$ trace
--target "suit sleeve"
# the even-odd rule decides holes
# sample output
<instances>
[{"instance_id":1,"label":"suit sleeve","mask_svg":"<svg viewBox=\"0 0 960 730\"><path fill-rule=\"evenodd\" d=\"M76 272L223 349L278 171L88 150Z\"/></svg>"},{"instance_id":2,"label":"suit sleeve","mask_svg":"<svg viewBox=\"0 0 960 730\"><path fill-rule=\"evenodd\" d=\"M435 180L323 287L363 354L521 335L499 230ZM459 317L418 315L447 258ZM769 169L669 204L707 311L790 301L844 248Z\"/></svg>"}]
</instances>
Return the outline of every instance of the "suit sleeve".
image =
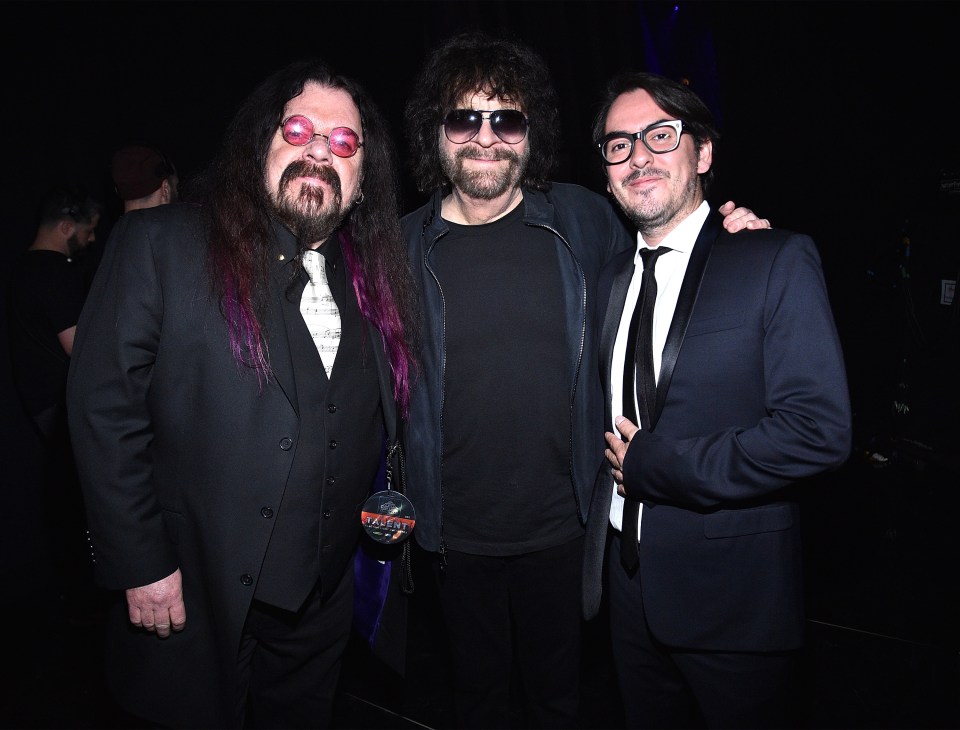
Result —
<instances>
[{"instance_id":1,"label":"suit sleeve","mask_svg":"<svg viewBox=\"0 0 960 730\"><path fill-rule=\"evenodd\" d=\"M140 216L130 212L120 218L109 241L79 321L68 381L68 412L73 444L86 507L95 572L99 582L107 588L122 589L148 584L172 573L178 567L175 552L167 534L154 487L151 447L153 428L148 401L153 370L161 344L163 300L149 228Z\"/></svg>"},{"instance_id":2,"label":"suit sleeve","mask_svg":"<svg viewBox=\"0 0 960 730\"><path fill-rule=\"evenodd\" d=\"M757 350L757 363L746 362L728 346L721 367L727 368L723 393L700 392L700 404L685 416L689 429L687 437L677 438L656 429L634 435L624 462L624 481L628 495L645 501L702 510L761 501L795 481L841 466L851 450L851 412L843 357L816 247L810 237L793 234L780 246L768 269L757 331L762 340ZM754 378L763 383L763 401L753 414L739 403L738 388ZM690 378L718 363L700 362L674 373L674 382L681 377ZM665 410L671 407L669 393ZM736 415L723 416L724 409Z\"/></svg>"},{"instance_id":3,"label":"suit sleeve","mask_svg":"<svg viewBox=\"0 0 960 730\"><path fill-rule=\"evenodd\" d=\"M608 250L604 259L605 263L618 254L626 250L634 250L637 242L636 234L630 232L624 222L616 212L611 203L609 212L611 231L608 241Z\"/></svg>"}]
</instances>

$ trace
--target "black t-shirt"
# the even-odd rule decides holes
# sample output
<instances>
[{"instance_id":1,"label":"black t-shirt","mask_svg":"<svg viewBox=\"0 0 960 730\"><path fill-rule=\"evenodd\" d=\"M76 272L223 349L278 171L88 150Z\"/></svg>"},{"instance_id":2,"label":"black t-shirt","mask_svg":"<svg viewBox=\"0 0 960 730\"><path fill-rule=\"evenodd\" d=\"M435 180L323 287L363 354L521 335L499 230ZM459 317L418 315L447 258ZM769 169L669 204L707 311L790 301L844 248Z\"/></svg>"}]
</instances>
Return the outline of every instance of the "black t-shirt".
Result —
<instances>
[{"instance_id":1,"label":"black t-shirt","mask_svg":"<svg viewBox=\"0 0 960 730\"><path fill-rule=\"evenodd\" d=\"M63 403L70 359L59 342L58 333L77 324L86 294L84 275L75 262L59 252L47 250L27 250L20 258L11 278L9 308L11 347L14 378L28 413L34 416Z\"/></svg>"},{"instance_id":2,"label":"black t-shirt","mask_svg":"<svg viewBox=\"0 0 960 730\"><path fill-rule=\"evenodd\" d=\"M572 359L566 332L556 237L547 231L522 223L522 205L503 218L485 225L450 225L450 232L437 243L432 259L443 293L445 308L445 369L443 418L443 529L448 548L485 556L521 554L562 544L582 534L571 481L569 448Z\"/></svg>"}]
</instances>

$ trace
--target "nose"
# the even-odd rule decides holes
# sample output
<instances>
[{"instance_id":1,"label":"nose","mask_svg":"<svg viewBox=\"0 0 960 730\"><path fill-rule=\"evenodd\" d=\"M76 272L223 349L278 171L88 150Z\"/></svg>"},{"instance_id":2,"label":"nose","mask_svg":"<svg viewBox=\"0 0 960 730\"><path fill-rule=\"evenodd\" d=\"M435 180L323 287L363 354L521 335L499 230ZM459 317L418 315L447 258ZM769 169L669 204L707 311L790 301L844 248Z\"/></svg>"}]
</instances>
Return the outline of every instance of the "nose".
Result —
<instances>
[{"instance_id":1,"label":"nose","mask_svg":"<svg viewBox=\"0 0 960 730\"><path fill-rule=\"evenodd\" d=\"M637 168L644 168L651 160L653 155L639 139L635 139L629 160L629 166Z\"/></svg>"},{"instance_id":2,"label":"nose","mask_svg":"<svg viewBox=\"0 0 960 730\"><path fill-rule=\"evenodd\" d=\"M322 161L328 161L332 158L329 146L329 138L324 135L317 133L312 139L304 148L304 154L312 159Z\"/></svg>"},{"instance_id":3,"label":"nose","mask_svg":"<svg viewBox=\"0 0 960 730\"><path fill-rule=\"evenodd\" d=\"M494 133L489 116L482 119L482 123L479 131L472 141L476 142L483 147L489 147L501 141L499 137Z\"/></svg>"}]
</instances>

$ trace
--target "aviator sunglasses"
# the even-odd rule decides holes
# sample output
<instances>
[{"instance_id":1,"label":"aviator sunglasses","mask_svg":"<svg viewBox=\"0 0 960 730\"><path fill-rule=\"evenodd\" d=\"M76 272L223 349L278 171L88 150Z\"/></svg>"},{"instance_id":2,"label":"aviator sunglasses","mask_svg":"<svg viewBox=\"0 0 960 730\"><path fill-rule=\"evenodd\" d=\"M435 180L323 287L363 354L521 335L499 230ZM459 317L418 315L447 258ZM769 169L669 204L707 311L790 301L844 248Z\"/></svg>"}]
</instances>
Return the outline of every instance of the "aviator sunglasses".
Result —
<instances>
[{"instance_id":1,"label":"aviator sunglasses","mask_svg":"<svg viewBox=\"0 0 960 730\"><path fill-rule=\"evenodd\" d=\"M506 109L491 111L480 111L468 109L454 109L447 114L443 122L444 132L448 140L455 144L463 144L475 138L481 129L484 119L488 119L492 130L501 141L510 144L517 144L523 140L528 130L528 119L520 110Z\"/></svg>"},{"instance_id":2,"label":"aviator sunglasses","mask_svg":"<svg viewBox=\"0 0 960 730\"><path fill-rule=\"evenodd\" d=\"M336 127L327 134L316 132L314 125L309 118L301 115L292 115L281 122L280 126L283 139L288 143L295 146L306 146L316 137L323 137L331 153L342 158L348 158L354 156L363 143L356 132L348 127Z\"/></svg>"}]
</instances>

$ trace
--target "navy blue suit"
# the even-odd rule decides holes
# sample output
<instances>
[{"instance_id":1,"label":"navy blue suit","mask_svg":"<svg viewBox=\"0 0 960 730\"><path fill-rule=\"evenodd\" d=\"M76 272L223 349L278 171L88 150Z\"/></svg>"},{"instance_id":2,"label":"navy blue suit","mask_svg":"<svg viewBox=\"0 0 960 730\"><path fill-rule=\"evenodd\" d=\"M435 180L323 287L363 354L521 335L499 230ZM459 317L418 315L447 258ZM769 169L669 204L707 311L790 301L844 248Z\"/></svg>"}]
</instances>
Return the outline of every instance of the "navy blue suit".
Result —
<instances>
[{"instance_id":1,"label":"navy blue suit","mask_svg":"<svg viewBox=\"0 0 960 730\"><path fill-rule=\"evenodd\" d=\"M808 236L777 229L725 233L719 215L712 213L701 230L690 259L664 349L652 429L639 431L629 444L623 468L626 493L643 504L636 589L646 628L656 644L697 652L781 652L800 647L804 628L799 508L794 498L798 481L842 465L851 449L851 414L843 357L815 244ZM606 395L605 423L610 425L611 356L633 268L634 250L613 259L601 272L598 301L601 321L600 372ZM602 464L589 514L585 562L584 611L589 619L598 613L613 480L609 464ZM623 569L611 562L610 571Z\"/></svg>"}]
</instances>

